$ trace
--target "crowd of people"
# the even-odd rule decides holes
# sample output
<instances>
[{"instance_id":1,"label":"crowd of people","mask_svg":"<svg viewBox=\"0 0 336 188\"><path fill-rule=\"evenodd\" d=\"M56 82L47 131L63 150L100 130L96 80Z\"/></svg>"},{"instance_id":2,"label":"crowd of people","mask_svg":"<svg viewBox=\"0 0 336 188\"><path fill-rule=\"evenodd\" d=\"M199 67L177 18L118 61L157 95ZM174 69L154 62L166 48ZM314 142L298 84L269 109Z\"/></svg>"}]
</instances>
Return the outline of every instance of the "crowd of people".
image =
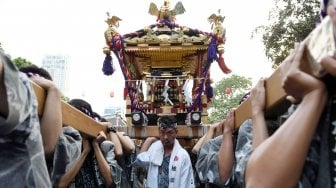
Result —
<instances>
[{"instance_id":1,"label":"crowd of people","mask_svg":"<svg viewBox=\"0 0 336 188\"><path fill-rule=\"evenodd\" d=\"M286 113L272 118L265 118L266 93L265 88L267 78L261 78L255 86L243 97L242 102L248 98L251 102L251 118L242 123L238 131L234 134L235 109L231 110L222 121L209 126L208 131L193 147L190 154L178 141L177 120L172 116L161 116L158 120L159 137L149 137L139 146L124 132L120 132L109 122L94 111L89 103L82 99L72 99L68 103L88 116L107 127L107 132L101 132L94 138L62 123L61 93L47 71L34 65L23 67L18 69L4 53L0 52L0 187L89 187L120 187L124 188L139 187L161 188L198 187L281 187L301 187L305 188L336 187L336 133L335 96L336 58L332 56L323 57L320 64L328 74L321 80L301 70L300 65L304 60L305 43L296 43L281 67L282 86L291 104ZM42 115L37 113L37 101L30 82L36 83L46 91L46 97ZM322 3L322 16L330 16L334 25L336 25L336 8L331 1L324 1ZM191 161L191 155L196 155L196 162Z\"/></svg>"}]
</instances>

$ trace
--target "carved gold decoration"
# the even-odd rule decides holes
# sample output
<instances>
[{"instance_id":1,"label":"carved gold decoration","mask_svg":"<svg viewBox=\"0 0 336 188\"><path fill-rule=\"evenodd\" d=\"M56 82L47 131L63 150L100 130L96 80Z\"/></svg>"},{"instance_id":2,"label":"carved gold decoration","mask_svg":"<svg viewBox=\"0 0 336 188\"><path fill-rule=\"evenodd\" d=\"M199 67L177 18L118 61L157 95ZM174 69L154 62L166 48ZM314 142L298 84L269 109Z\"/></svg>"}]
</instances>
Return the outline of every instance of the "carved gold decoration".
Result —
<instances>
[{"instance_id":1,"label":"carved gold decoration","mask_svg":"<svg viewBox=\"0 0 336 188\"><path fill-rule=\"evenodd\" d=\"M105 38L107 43L111 41L113 36L117 33L117 29L119 26L119 21L121 21L121 19L119 17L115 16L110 17L110 13L108 11L107 13L108 19L105 21L108 25L108 29L104 32Z\"/></svg>"},{"instance_id":2,"label":"carved gold decoration","mask_svg":"<svg viewBox=\"0 0 336 188\"><path fill-rule=\"evenodd\" d=\"M119 21L122 21L122 19L118 18L120 17L114 16L110 17L110 14L111 13L107 12L108 19L105 21L108 25L110 27L117 27L115 28L119 27Z\"/></svg>"},{"instance_id":3,"label":"carved gold decoration","mask_svg":"<svg viewBox=\"0 0 336 188\"><path fill-rule=\"evenodd\" d=\"M221 44L217 46L218 52L219 54L223 54L225 50L224 47L224 46L225 45Z\"/></svg>"},{"instance_id":4,"label":"carved gold decoration","mask_svg":"<svg viewBox=\"0 0 336 188\"><path fill-rule=\"evenodd\" d=\"M221 10L219 8L218 13L219 14L215 14L215 13L210 15L208 19L208 20L211 25L212 32L216 35L221 37L225 36L226 32L225 28L222 25L223 22L225 18L225 16L221 16L220 13Z\"/></svg>"},{"instance_id":5,"label":"carved gold decoration","mask_svg":"<svg viewBox=\"0 0 336 188\"><path fill-rule=\"evenodd\" d=\"M161 107L163 111L163 114L171 114L171 112L172 106L164 105L166 106L163 106Z\"/></svg>"},{"instance_id":6,"label":"carved gold decoration","mask_svg":"<svg viewBox=\"0 0 336 188\"><path fill-rule=\"evenodd\" d=\"M178 33L175 30L175 34L171 35L163 34L157 36L152 33L154 32L148 29L145 36L141 37L127 38L125 40L125 45L129 44L133 45L135 44L143 46L146 46L143 44L163 44L178 43L182 43L182 45L189 45L195 43L201 43L208 44L209 42L207 36L202 35L198 36L194 36L188 37L190 36L184 35L182 31Z\"/></svg>"},{"instance_id":7,"label":"carved gold decoration","mask_svg":"<svg viewBox=\"0 0 336 188\"><path fill-rule=\"evenodd\" d=\"M104 47L103 49L103 53L107 55L110 55L111 52L109 47Z\"/></svg>"},{"instance_id":8,"label":"carved gold decoration","mask_svg":"<svg viewBox=\"0 0 336 188\"><path fill-rule=\"evenodd\" d=\"M181 14L185 13L185 9L183 5L180 1L175 5L174 9L171 9L170 6L170 1L168 0L164 0L164 4L158 9L157 5L154 3L153 2L151 3L150 4L148 12L149 14L157 17L157 21L160 21L164 19L168 19L172 21L175 21L175 16Z\"/></svg>"},{"instance_id":9,"label":"carved gold decoration","mask_svg":"<svg viewBox=\"0 0 336 188\"><path fill-rule=\"evenodd\" d=\"M225 18L225 16L221 16L220 13L221 10L219 8L218 13L219 14L216 14L214 13L209 16L208 21L213 25L211 26L221 25L223 22ZM211 30L213 28L212 26Z\"/></svg>"}]
</instances>

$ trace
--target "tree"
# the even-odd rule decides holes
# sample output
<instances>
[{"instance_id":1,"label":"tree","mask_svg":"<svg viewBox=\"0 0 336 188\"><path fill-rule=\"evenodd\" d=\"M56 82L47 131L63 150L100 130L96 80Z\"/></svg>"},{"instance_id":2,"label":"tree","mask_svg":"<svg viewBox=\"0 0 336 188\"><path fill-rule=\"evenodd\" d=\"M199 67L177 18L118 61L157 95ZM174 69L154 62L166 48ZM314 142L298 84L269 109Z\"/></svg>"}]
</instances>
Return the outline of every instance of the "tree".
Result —
<instances>
[{"instance_id":1,"label":"tree","mask_svg":"<svg viewBox=\"0 0 336 188\"><path fill-rule=\"evenodd\" d=\"M218 82L216 84L214 88L214 96L212 102L212 107L209 109L213 112L211 112L209 118L209 123L217 122L223 120L226 116L230 109L237 107L242 97L251 89L252 83L251 78L248 78L241 76L233 74L231 77L225 78Z\"/></svg>"},{"instance_id":2,"label":"tree","mask_svg":"<svg viewBox=\"0 0 336 188\"><path fill-rule=\"evenodd\" d=\"M29 61L23 58L19 57L14 59L13 58L13 63L19 68L24 67L30 65L31 65L33 64Z\"/></svg>"},{"instance_id":3,"label":"tree","mask_svg":"<svg viewBox=\"0 0 336 188\"><path fill-rule=\"evenodd\" d=\"M4 52L4 50L0 41L0 51Z\"/></svg>"},{"instance_id":4,"label":"tree","mask_svg":"<svg viewBox=\"0 0 336 188\"><path fill-rule=\"evenodd\" d=\"M303 41L308 35L315 27L320 20L319 12L320 6L320 0L275 0L275 8L270 11L269 25L263 25L256 28L252 36L252 38L254 34L262 34L262 41L265 47L265 53L267 58L273 62L272 66L275 70L284 60L288 56L290 49L294 48L294 43Z\"/></svg>"},{"instance_id":5,"label":"tree","mask_svg":"<svg viewBox=\"0 0 336 188\"><path fill-rule=\"evenodd\" d=\"M70 100L70 98L62 94L61 96L61 100L66 101L64 102L69 102Z\"/></svg>"},{"instance_id":6,"label":"tree","mask_svg":"<svg viewBox=\"0 0 336 188\"><path fill-rule=\"evenodd\" d=\"M14 59L13 58L13 62L17 67L18 69L22 67L28 66L34 64L29 61L23 58L19 57ZM70 100L69 97L66 96L62 94L61 97L62 100L66 102L68 102Z\"/></svg>"}]
</instances>

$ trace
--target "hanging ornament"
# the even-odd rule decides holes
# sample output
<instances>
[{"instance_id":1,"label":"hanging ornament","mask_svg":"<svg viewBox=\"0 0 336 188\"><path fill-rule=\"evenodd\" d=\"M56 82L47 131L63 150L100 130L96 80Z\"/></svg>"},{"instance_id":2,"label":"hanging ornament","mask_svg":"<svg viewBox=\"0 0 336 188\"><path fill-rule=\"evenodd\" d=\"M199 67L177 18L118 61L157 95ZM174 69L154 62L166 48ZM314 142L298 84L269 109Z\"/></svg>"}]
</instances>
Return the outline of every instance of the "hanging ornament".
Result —
<instances>
[{"instance_id":1,"label":"hanging ornament","mask_svg":"<svg viewBox=\"0 0 336 188\"><path fill-rule=\"evenodd\" d=\"M113 98L114 96L114 91L111 91L110 93L110 97Z\"/></svg>"},{"instance_id":2,"label":"hanging ornament","mask_svg":"<svg viewBox=\"0 0 336 188\"><path fill-rule=\"evenodd\" d=\"M231 90L228 86L225 91L225 92L227 95L231 94Z\"/></svg>"},{"instance_id":3,"label":"hanging ornament","mask_svg":"<svg viewBox=\"0 0 336 188\"><path fill-rule=\"evenodd\" d=\"M102 70L104 74L108 76L113 74L113 73L115 70L114 65L113 67L112 57L110 53L110 49L107 47L106 46L103 50L103 51L105 54L106 55L104 60Z\"/></svg>"}]
</instances>

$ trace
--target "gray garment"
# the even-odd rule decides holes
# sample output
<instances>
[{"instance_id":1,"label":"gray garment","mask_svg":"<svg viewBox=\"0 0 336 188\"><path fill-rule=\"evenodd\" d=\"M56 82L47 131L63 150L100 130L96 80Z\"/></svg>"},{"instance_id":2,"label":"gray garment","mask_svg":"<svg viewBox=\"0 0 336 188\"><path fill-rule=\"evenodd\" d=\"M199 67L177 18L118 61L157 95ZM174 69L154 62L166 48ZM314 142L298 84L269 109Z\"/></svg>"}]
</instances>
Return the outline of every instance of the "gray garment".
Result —
<instances>
[{"instance_id":1,"label":"gray garment","mask_svg":"<svg viewBox=\"0 0 336 188\"><path fill-rule=\"evenodd\" d=\"M320 118L320 122L310 146L308 156L306 160L301 179L300 183L300 187L305 188L325 188L336 187L336 177L335 172L336 161L335 163L336 141L336 95L333 93L329 93L328 103L327 104L323 114Z\"/></svg>"},{"instance_id":2,"label":"gray garment","mask_svg":"<svg viewBox=\"0 0 336 188\"><path fill-rule=\"evenodd\" d=\"M199 178L202 183L210 183L215 184L219 186L223 186L223 183L221 183L219 175L218 166L218 152L220 148L223 139L223 135L219 135L221 136L218 136L213 139L206 141L199 151L195 168L198 174Z\"/></svg>"},{"instance_id":3,"label":"gray garment","mask_svg":"<svg viewBox=\"0 0 336 188\"><path fill-rule=\"evenodd\" d=\"M236 157L236 164L234 176L235 181L238 187L245 187L245 173L247 162L253 151L252 146L252 121L248 120L250 123L247 122L242 125L239 131L238 138L235 155ZM317 174L317 167L320 159L319 154L319 147L321 143L326 143L326 140L321 138L318 130L314 137L308 154L300 181L298 184L300 188L309 188L313 187L313 182L315 182L317 175L322 177L320 178L325 180L327 172L326 164L322 169L320 166L320 172ZM267 120L267 125L269 133L272 134L279 125L284 123L293 113L297 107L296 105L292 105L284 115L279 116L278 121ZM320 164L329 162L325 160ZM316 186L316 183L314 187L326 187L324 186ZM325 186L327 181L323 181ZM322 157L326 155L322 153ZM328 144L321 144L326 145Z\"/></svg>"},{"instance_id":4,"label":"gray garment","mask_svg":"<svg viewBox=\"0 0 336 188\"><path fill-rule=\"evenodd\" d=\"M40 132L39 121L37 113L37 101L28 79L23 74L18 72L16 67L0 52L0 56L1 60L4 64L4 80L6 88L9 111L7 119L0 117L0 187L37 187L46 188L51 187L50 181L47 170L41 136Z\"/></svg>"},{"instance_id":5,"label":"gray garment","mask_svg":"<svg viewBox=\"0 0 336 188\"><path fill-rule=\"evenodd\" d=\"M240 187L245 187L245 174L247 163L253 151L252 144L253 134L252 136L253 123L251 119L248 119L242 124L239 130L235 152L236 163L233 178L234 183L235 181L235 186ZM266 124L268 131L269 134L273 134L275 131L279 126L279 122L278 120L276 121L272 119L268 119L267 121L266 119Z\"/></svg>"},{"instance_id":6,"label":"gray garment","mask_svg":"<svg viewBox=\"0 0 336 188\"><path fill-rule=\"evenodd\" d=\"M321 130L326 128L327 127L322 125L317 128L317 130L312 140L309 150L308 154L305 160L305 164L301 176L300 180L297 185L301 188L312 188L314 184L315 184L315 187L328 187L330 186L326 186L328 181L327 181L329 176L326 176L328 172L328 166L323 166L322 171L318 172L317 173L320 159L320 155L324 156L328 155L326 149L324 153L320 153L319 154L320 150L321 143L324 143L322 147L327 147L328 144L325 137L321 138ZM284 114L279 117L279 123L282 124L294 113L298 106L299 105L291 105L288 109L288 111ZM320 185L314 183L315 182L318 175L322 175L320 180L324 180L321 182L319 182ZM326 160L320 164L325 164L329 162L326 158Z\"/></svg>"},{"instance_id":7,"label":"gray garment","mask_svg":"<svg viewBox=\"0 0 336 188\"><path fill-rule=\"evenodd\" d=\"M51 179L53 187L59 187L57 186L61 177L72 167L79 157L81 153L82 143L82 138L79 132L73 128L68 126L62 128L62 133L59 138L56 146L55 149L54 155L53 162L52 166L50 167L49 168L51 172Z\"/></svg>"},{"instance_id":8,"label":"gray garment","mask_svg":"<svg viewBox=\"0 0 336 188\"><path fill-rule=\"evenodd\" d=\"M83 165L73 181L69 186L69 188L81 187L105 187L103 178L99 171L98 163L93 151L92 149L83 164ZM114 148L114 144L110 141L105 141L100 144L100 146L101 150L105 158L111 169L111 175L113 179L113 181L116 185L117 188L122 187L124 188L125 186L121 180L121 176L122 168L118 165L116 160L115 159Z\"/></svg>"},{"instance_id":9,"label":"gray garment","mask_svg":"<svg viewBox=\"0 0 336 188\"><path fill-rule=\"evenodd\" d=\"M235 166L233 178L236 183L238 187L244 187L245 185L245 173L247 162L249 158L253 151L252 146L252 121L253 120L249 119L245 121L244 121L240 128L239 129L236 147L235 152L235 157L236 161Z\"/></svg>"},{"instance_id":10,"label":"gray garment","mask_svg":"<svg viewBox=\"0 0 336 188\"><path fill-rule=\"evenodd\" d=\"M107 140L103 142L100 145L101 150L105 158L111 169L111 174L114 182L117 188L121 188L120 187L124 188L128 188L128 182L124 182L122 181L123 179L121 176L123 169L120 167L115 158L115 151L113 142Z\"/></svg>"},{"instance_id":11,"label":"gray garment","mask_svg":"<svg viewBox=\"0 0 336 188\"><path fill-rule=\"evenodd\" d=\"M223 139L222 135L215 138L206 142L201 148L199 152L198 157L195 168L198 173L200 179L202 183L212 183L216 185L221 187L225 186L232 187L235 181L239 186L243 186L244 182L244 177L247 161L252 152L252 120L248 120L244 121L239 130L236 147L235 154L235 163L232 174L231 178L224 184L220 180L218 169L218 152L220 148Z\"/></svg>"}]
</instances>

